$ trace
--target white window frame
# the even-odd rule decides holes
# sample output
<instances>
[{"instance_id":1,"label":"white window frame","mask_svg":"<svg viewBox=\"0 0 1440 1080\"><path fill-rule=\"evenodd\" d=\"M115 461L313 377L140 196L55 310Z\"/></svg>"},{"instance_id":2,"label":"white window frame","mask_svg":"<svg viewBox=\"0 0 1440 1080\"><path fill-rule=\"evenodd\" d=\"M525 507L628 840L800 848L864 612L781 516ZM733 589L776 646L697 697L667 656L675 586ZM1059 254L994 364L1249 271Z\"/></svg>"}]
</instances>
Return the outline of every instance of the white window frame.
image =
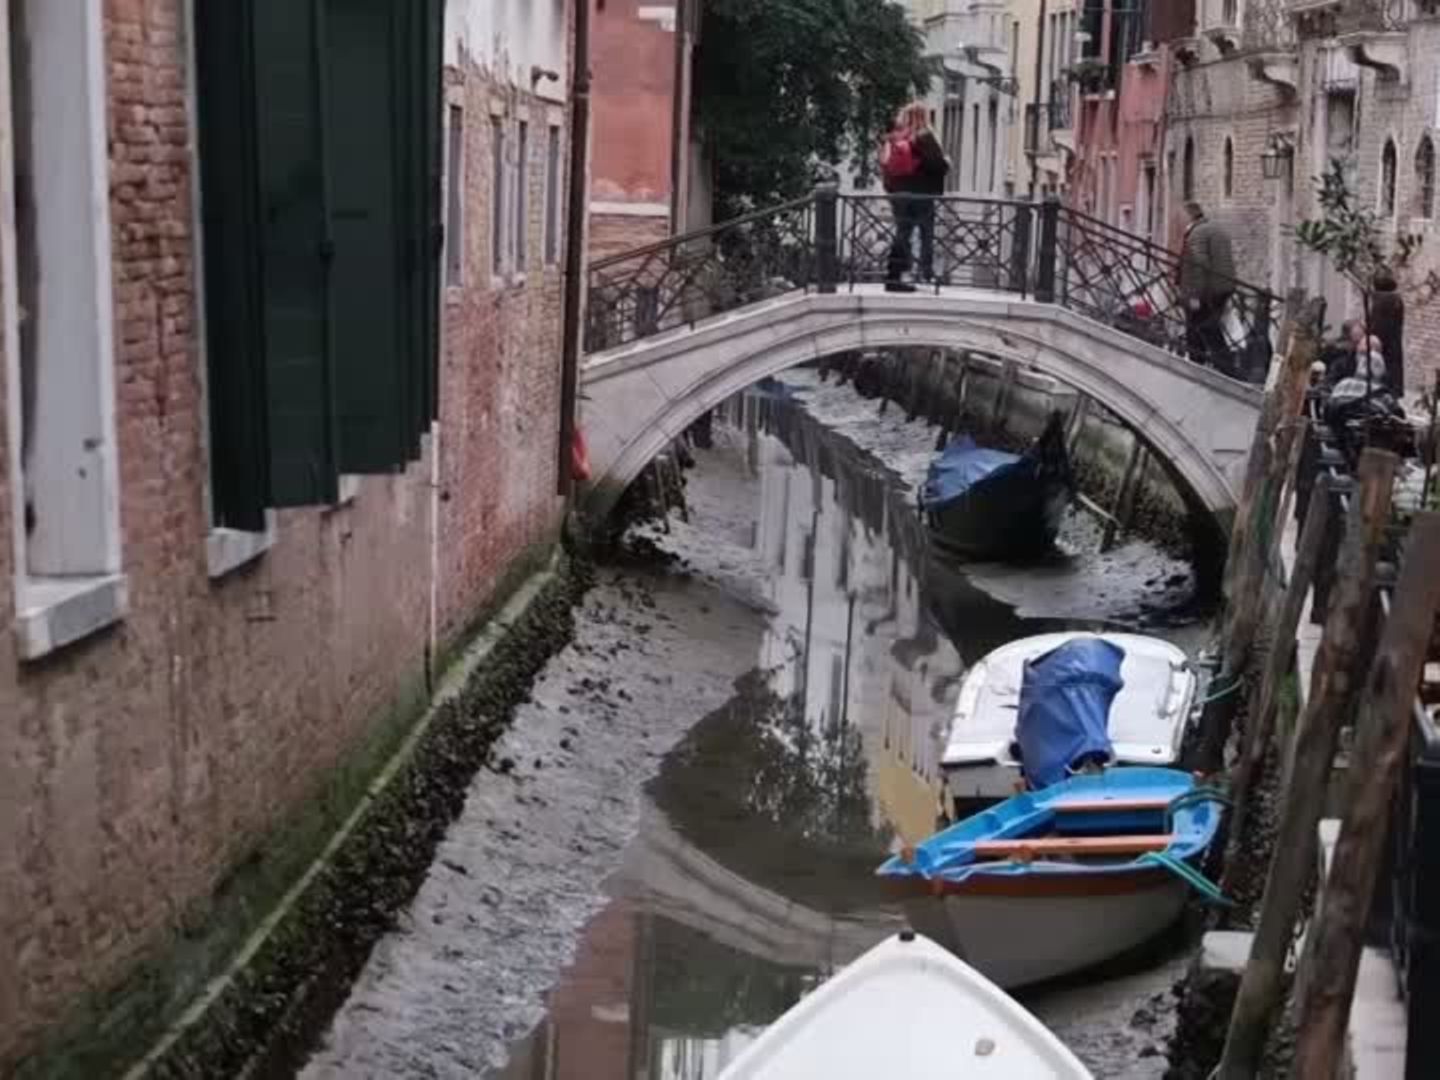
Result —
<instances>
[{"instance_id":1,"label":"white window frame","mask_svg":"<svg viewBox=\"0 0 1440 1080\"><path fill-rule=\"evenodd\" d=\"M467 221L466 190L466 125L464 104L458 101L448 100L444 103L445 113L445 169L444 270L446 291L462 289L466 282L467 258L466 225Z\"/></svg>"},{"instance_id":2,"label":"white window frame","mask_svg":"<svg viewBox=\"0 0 1440 1080\"><path fill-rule=\"evenodd\" d=\"M489 174L490 218L488 224L490 233L488 257L493 287L502 285L509 268L511 248L509 238L510 216L508 210L509 183L506 162L508 141L507 124L503 106L492 102L489 119L489 132L486 165Z\"/></svg>"},{"instance_id":3,"label":"white window frame","mask_svg":"<svg viewBox=\"0 0 1440 1080\"><path fill-rule=\"evenodd\" d=\"M524 283L530 258L529 230L530 128L528 117L523 114L515 118L510 145L511 168L509 213L511 217L511 263L514 283Z\"/></svg>"},{"instance_id":4,"label":"white window frame","mask_svg":"<svg viewBox=\"0 0 1440 1080\"><path fill-rule=\"evenodd\" d=\"M104 13L101 0L54 4L47 0L0 0L0 296L5 352L17 642L21 660L35 660L122 620L129 600L122 564L116 423L113 273L111 242ZM41 304L42 312L63 311L64 326L45 325L62 336L63 347L37 362L35 491L45 492L49 505L39 508L40 521L59 521L52 531L27 536L22 425L17 223L10 4L27 2L48 19L73 21L34 42L32 106L39 106L33 125L41 133L37 190L66 205L62 216L80 225L62 230L40 209L38 246L47 253L50 286L66 298L63 307ZM62 274L54 274L57 249L77 256L84 264L61 263Z\"/></svg>"},{"instance_id":5,"label":"white window frame","mask_svg":"<svg viewBox=\"0 0 1440 1080\"><path fill-rule=\"evenodd\" d=\"M543 247L544 264L549 267L558 266L562 257L561 222L563 218L564 186L564 145L563 128L558 119L551 117L545 127L546 135L545 205Z\"/></svg>"}]
</instances>

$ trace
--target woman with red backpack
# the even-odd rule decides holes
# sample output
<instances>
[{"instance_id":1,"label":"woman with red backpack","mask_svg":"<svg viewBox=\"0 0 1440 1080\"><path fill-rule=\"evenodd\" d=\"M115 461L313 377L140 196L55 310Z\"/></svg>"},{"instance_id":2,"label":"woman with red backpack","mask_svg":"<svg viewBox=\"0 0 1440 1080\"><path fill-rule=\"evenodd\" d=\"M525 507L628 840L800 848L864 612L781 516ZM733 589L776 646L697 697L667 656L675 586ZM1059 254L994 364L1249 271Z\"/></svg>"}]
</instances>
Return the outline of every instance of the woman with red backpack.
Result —
<instances>
[{"instance_id":1,"label":"woman with red backpack","mask_svg":"<svg viewBox=\"0 0 1440 1080\"><path fill-rule=\"evenodd\" d=\"M936 197L942 194L950 165L929 124L926 105L916 102L901 110L895 126L880 148L880 168L885 190L890 195L896 229L887 264L886 290L898 292L913 292L916 286L902 280L913 264L913 237L918 228L920 236L919 278L929 280L934 278L933 253Z\"/></svg>"}]
</instances>

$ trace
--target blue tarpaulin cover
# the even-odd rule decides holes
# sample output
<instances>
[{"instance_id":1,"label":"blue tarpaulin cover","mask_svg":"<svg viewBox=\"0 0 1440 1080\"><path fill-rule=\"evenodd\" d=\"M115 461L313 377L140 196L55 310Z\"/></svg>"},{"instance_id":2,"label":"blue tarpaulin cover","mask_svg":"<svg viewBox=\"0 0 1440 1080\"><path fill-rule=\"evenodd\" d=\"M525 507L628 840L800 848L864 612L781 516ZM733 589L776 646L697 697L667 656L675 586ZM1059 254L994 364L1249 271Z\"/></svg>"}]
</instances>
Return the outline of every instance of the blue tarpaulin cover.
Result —
<instances>
[{"instance_id":1,"label":"blue tarpaulin cover","mask_svg":"<svg viewBox=\"0 0 1440 1080\"><path fill-rule=\"evenodd\" d=\"M923 507L928 510L936 510L961 497L979 481L1021 465L1024 459L1018 455L1002 451L979 447L969 436L960 436L951 442L940 456L931 463L921 497Z\"/></svg>"},{"instance_id":2,"label":"blue tarpaulin cover","mask_svg":"<svg viewBox=\"0 0 1440 1080\"><path fill-rule=\"evenodd\" d=\"M1113 754L1107 726L1111 705L1124 684L1120 674L1125 654L1119 646L1100 638L1078 638L1026 662L1019 699L1016 733L1022 768L1030 788L1042 789L1067 778L1067 767L1091 752L1108 758Z\"/></svg>"}]
</instances>

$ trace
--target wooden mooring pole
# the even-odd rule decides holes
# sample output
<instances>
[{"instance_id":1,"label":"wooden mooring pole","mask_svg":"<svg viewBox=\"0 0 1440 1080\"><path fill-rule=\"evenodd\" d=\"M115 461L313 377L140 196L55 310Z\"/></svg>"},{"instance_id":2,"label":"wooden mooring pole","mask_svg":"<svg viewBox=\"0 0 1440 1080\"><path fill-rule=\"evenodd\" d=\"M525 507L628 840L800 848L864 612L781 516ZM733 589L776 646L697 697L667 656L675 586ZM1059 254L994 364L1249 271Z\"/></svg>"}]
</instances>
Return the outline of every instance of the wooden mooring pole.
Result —
<instances>
[{"instance_id":1,"label":"wooden mooring pole","mask_svg":"<svg viewBox=\"0 0 1440 1080\"><path fill-rule=\"evenodd\" d=\"M1330 476L1322 475L1318 480L1310 500L1298 543L1296 556L1276 620L1268 661L1251 703L1245 735L1231 785L1234 806L1229 826L1231 836L1244 836L1250 804L1250 788L1267 754L1274 729L1280 687L1291 672L1299 622L1309 593L1333 509Z\"/></svg>"},{"instance_id":2,"label":"wooden mooring pole","mask_svg":"<svg viewBox=\"0 0 1440 1080\"><path fill-rule=\"evenodd\" d=\"M1440 512L1418 514L1412 523L1393 604L1384 626L1355 722L1356 740L1347 776L1345 813L1319 911L1309 931L1297 976L1297 1043L1292 1075L1303 1077L1330 1076L1341 1058L1367 922L1387 835L1393 792L1406 763L1414 703L1440 600Z\"/></svg>"},{"instance_id":3,"label":"wooden mooring pole","mask_svg":"<svg viewBox=\"0 0 1440 1080\"><path fill-rule=\"evenodd\" d=\"M1279 521L1280 496L1293 468L1291 454L1310 376L1310 367L1318 354L1319 342L1314 331L1313 302L1293 317L1286 336L1288 345L1275 382L1266 393L1253 442L1242 492L1237 508L1225 578L1226 617L1223 672L1227 679L1237 678L1249 655L1262 608L1265 566L1272 550L1272 534Z\"/></svg>"},{"instance_id":4,"label":"wooden mooring pole","mask_svg":"<svg viewBox=\"0 0 1440 1080\"><path fill-rule=\"evenodd\" d=\"M1373 599L1375 568L1382 536L1388 519L1398 457L1385 451L1366 449L1358 468L1359 487L1348 517L1335 586L1315 664L1311 693L1292 742L1289 786L1283 793L1283 810L1265 886L1258 923L1235 1002L1217 1080L1253 1080L1272 1016L1282 988L1284 967L1301 905L1314 868L1318 841L1316 833L1342 724L1351 717L1359 685L1362 633Z\"/></svg>"}]
</instances>

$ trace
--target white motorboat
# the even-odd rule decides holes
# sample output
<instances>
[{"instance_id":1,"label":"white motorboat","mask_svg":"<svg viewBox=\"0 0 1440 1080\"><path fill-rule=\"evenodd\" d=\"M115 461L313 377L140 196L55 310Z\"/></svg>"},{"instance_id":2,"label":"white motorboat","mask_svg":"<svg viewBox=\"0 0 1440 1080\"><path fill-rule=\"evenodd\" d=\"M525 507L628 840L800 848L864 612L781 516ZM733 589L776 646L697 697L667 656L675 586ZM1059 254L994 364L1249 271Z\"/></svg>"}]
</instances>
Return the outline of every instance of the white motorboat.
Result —
<instances>
[{"instance_id":1,"label":"white motorboat","mask_svg":"<svg viewBox=\"0 0 1440 1080\"><path fill-rule=\"evenodd\" d=\"M1097 638L1119 647L1125 653L1120 673L1123 684L1110 707L1108 729L1113 752L1111 764L1168 767L1177 764L1185 735L1198 703L1199 676L1181 648L1152 637L1122 633L1095 634L1074 632L1039 635L1014 641L991 652L967 673L961 686L941 762L946 798L945 812L958 820L981 805L1010 797L1021 787L1020 763L1015 752L1015 733L1025 663L1079 638Z\"/></svg>"},{"instance_id":2,"label":"white motorboat","mask_svg":"<svg viewBox=\"0 0 1440 1080\"><path fill-rule=\"evenodd\" d=\"M721 1074L721 1080L795 1080L813 1077L828 1080L868 1080L889 1075L914 1080L947 1080L956 1076L1016 1080L1089 1080L1092 1075L1074 1055L1024 1008L970 966L926 938L907 931L886 940L859 958L787 1012Z\"/></svg>"}]
</instances>

